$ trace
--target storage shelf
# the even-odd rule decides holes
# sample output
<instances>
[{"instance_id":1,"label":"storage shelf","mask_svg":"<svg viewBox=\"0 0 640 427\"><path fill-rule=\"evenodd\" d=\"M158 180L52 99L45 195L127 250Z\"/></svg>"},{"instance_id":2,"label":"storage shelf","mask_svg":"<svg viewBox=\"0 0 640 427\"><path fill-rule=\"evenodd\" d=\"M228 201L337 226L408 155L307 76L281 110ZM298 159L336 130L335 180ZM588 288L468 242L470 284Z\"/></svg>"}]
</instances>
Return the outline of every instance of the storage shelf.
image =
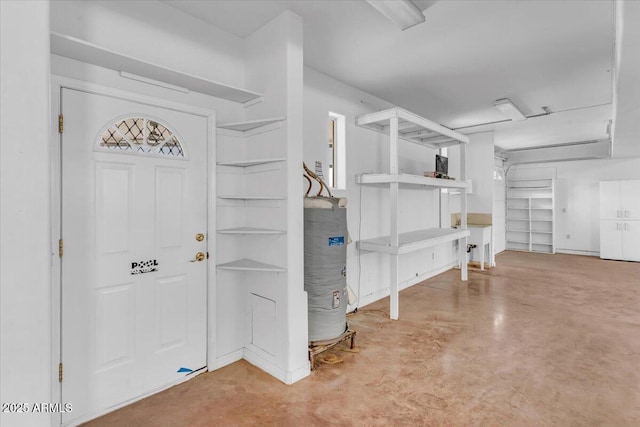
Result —
<instances>
[{"instance_id":1,"label":"storage shelf","mask_svg":"<svg viewBox=\"0 0 640 427\"><path fill-rule=\"evenodd\" d=\"M286 231L282 230L262 228L248 227L240 227L236 228L223 229L217 230L217 233L222 234L237 234L242 235L247 234L270 235L277 235L286 234Z\"/></svg>"},{"instance_id":2,"label":"storage shelf","mask_svg":"<svg viewBox=\"0 0 640 427\"><path fill-rule=\"evenodd\" d=\"M217 265L218 270L252 271L277 272L285 272L286 269L278 266L259 262L254 260L248 259L241 259L234 261Z\"/></svg>"},{"instance_id":3,"label":"storage shelf","mask_svg":"<svg viewBox=\"0 0 640 427\"><path fill-rule=\"evenodd\" d=\"M229 123L217 124L217 129L223 129L241 132L245 132L253 130L272 124L284 121L287 117L278 117L274 118L271 118L256 120L237 122Z\"/></svg>"},{"instance_id":4,"label":"storage shelf","mask_svg":"<svg viewBox=\"0 0 640 427\"><path fill-rule=\"evenodd\" d=\"M531 231L529 230L523 230L511 229L507 229L507 232L513 232L528 233Z\"/></svg>"},{"instance_id":5,"label":"storage shelf","mask_svg":"<svg viewBox=\"0 0 640 427\"><path fill-rule=\"evenodd\" d=\"M390 318L398 320L399 316L399 297L398 266L400 262L400 255L460 239L458 255L462 281L468 281L468 268L466 248L466 242L471 232L467 229L437 228L400 233L399 230L402 219L398 203L400 198L399 184L418 186L428 189L458 189L460 193L460 213L465 225L467 216L467 192L471 190L471 183L466 181L465 161L460 160L459 181L399 173L400 169L401 148L400 139L425 147L436 149L459 144L460 159L466 158L466 146L469 142L469 137L398 107L391 109L367 114L356 117L356 125L388 135L389 151L389 173L364 174L357 176L357 182L362 185L367 184L388 184L390 213L389 220L389 235L370 239L364 239L357 242L357 249L362 250L389 254ZM391 241L398 243L391 246Z\"/></svg>"},{"instance_id":6,"label":"storage shelf","mask_svg":"<svg viewBox=\"0 0 640 427\"><path fill-rule=\"evenodd\" d=\"M222 195L217 197L220 199L239 200L284 200L287 198L283 196L256 195Z\"/></svg>"},{"instance_id":7,"label":"storage shelf","mask_svg":"<svg viewBox=\"0 0 640 427\"><path fill-rule=\"evenodd\" d=\"M510 240L507 240L507 243L512 243L523 244L527 244L527 245L531 243L527 241Z\"/></svg>"},{"instance_id":8,"label":"storage shelf","mask_svg":"<svg viewBox=\"0 0 640 427\"><path fill-rule=\"evenodd\" d=\"M51 53L105 68L122 72L130 73L136 76L170 84L185 89L240 103L253 103L262 99L262 94L171 69L163 66L138 59L74 37L52 32L51 37Z\"/></svg>"},{"instance_id":9,"label":"storage shelf","mask_svg":"<svg viewBox=\"0 0 640 427\"><path fill-rule=\"evenodd\" d=\"M362 250L392 254L403 254L430 247L469 236L471 231L465 229L432 228L432 229L419 230L405 233L399 233L399 246L391 246L390 241L390 236L384 236L371 239L362 240L357 242L358 248Z\"/></svg>"},{"instance_id":10,"label":"storage shelf","mask_svg":"<svg viewBox=\"0 0 640 427\"><path fill-rule=\"evenodd\" d=\"M402 174L362 174L357 176L357 182L360 184L374 184L395 183L413 185L419 185L436 188L454 188L465 189L469 188L469 182L465 181L460 181L438 178L426 177L418 175Z\"/></svg>"},{"instance_id":11,"label":"storage shelf","mask_svg":"<svg viewBox=\"0 0 640 427\"><path fill-rule=\"evenodd\" d=\"M356 119L356 125L367 128L389 135L390 131L390 120L393 118L399 118L398 137L407 141L432 148L440 148L469 142L468 137L458 132L452 130L401 108L396 107L391 109L358 116Z\"/></svg>"},{"instance_id":12,"label":"storage shelf","mask_svg":"<svg viewBox=\"0 0 640 427\"><path fill-rule=\"evenodd\" d=\"M273 163L282 162L286 160L286 158L267 158L263 159L241 160L233 161L229 161L217 162L217 165L221 166L238 167L247 167L268 164Z\"/></svg>"},{"instance_id":13,"label":"storage shelf","mask_svg":"<svg viewBox=\"0 0 640 427\"><path fill-rule=\"evenodd\" d=\"M546 240L551 240L551 242L540 243L519 241L514 243L529 245L527 251L536 251L535 245L543 245L551 253L555 252L553 243L554 233L554 178L511 179L507 178L507 223L512 220L511 226L517 227L523 225L529 229L527 237L531 240L539 239ZM523 211L527 211L527 219L513 218L509 215L521 216ZM508 204L519 205L527 205L527 208L517 208L509 207ZM525 224L514 224L513 221L523 221ZM535 228L542 228L546 231L539 231ZM508 232L516 232L508 228Z\"/></svg>"},{"instance_id":14,"label":"storage shelf","mask_svg":"<svg viewBox=\"0 0 640 427\"><path fill-rule=\"evenodd\" d=\"M531 196L511 196L507 197L507 200L513 200L532 199L552 199L552 197L542 196L542 197L534 195L529 195Z\"/></svg>"}]
</instances>

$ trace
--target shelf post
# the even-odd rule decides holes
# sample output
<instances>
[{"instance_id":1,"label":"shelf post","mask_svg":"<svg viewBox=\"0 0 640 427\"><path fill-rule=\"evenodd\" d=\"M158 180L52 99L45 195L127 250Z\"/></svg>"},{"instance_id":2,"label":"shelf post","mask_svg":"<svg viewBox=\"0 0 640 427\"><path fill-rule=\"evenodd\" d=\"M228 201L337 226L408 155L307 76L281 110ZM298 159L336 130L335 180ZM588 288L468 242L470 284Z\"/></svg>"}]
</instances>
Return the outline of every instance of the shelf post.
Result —
<instances>
[{"instance_id":1,"label":"shelf post","mask_svg":"<svg viewBox=\"0 0 640 427\"><path fill-rule=\"evenodd\" d=\"M399 318L399 291L398 280L399 254L390 254L390 318L396 320ZM390 245L397 248L399 245L399 232L398 228L399 208L398 200L399 194L399 183L397 181L390 183ZM395 175L399 174L398 153L399 119L396 117L390 118L390 174Z\"/></svg>"},{"instance_id":2,"label":"shelf post","mask_svg":"<svg viewBox=\"0 0 640 427\"><path fill-rule=\"evenodd\" d=\"M461 281L468 281L467 248L467 236L459 240L460 259L461 277ZM467 229L467 189L463 188L460 195L461 199L460 203L461 207L461 228L465 230ZM460 146L460 178L462 181L466 181L466 144L463 142Z\"/></svg>"}]
</instances>

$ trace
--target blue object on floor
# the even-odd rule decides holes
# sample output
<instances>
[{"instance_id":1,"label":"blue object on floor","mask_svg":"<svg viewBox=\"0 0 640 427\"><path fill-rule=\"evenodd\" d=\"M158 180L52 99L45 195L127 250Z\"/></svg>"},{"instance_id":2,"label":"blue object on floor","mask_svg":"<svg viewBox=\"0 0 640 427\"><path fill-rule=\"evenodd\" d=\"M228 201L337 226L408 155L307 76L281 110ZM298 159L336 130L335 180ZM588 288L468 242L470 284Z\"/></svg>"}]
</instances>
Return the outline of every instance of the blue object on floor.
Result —
<instances>
[{"instance_id":1,"label":"blue object on floor","mask_svg":"<svg viewBox=\"0 0 640 427\"><path fill-rule=\"evenodd\" d=\"M193 370L188 368L182 367L178 369L177 373L188 373L193 372Z\"/></svg>"}]
</instances>

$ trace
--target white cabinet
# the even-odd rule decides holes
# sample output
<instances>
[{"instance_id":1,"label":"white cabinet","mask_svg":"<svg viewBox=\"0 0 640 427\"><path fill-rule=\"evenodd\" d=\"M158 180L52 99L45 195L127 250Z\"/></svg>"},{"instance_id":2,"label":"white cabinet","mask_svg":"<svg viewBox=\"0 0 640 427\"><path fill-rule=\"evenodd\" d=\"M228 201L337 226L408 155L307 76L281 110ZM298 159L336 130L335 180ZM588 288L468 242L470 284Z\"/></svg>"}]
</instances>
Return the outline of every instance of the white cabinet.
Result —
<instances>
[{"instance_id":1,"label":"white cabinet","mask_svg":"<svg viewBox=\"0 0 640 427\"><path fill-rule=\"evenodd\" d=\"M604 259L611 259L633 261L640 261L640 180L632 180L630 181L605 181L600 183L600 257Z\"/></svg>"},{"instance_id":2,"label":"white cabinet","mask_svg":"<svg viewBox=\"0 0 640 427\"><path fill-rule=\"evenodd\" d=\"M604 259L622 259L622 235L621 222L613 220L600 220L600 257Z\"/></svg>"},{"instance_id":3,"label":"white cabinet","mask_svg":"<svg viewBox=\"0 0 640 427\"><path fill-rule=\"evenodd\" d=\"M623 259L630 261L640 261L640 221L625 221L622 225L622 251Z\"/></svg>"},{"instance_id":4,"label":"white cabinet","mask_svg":"<svg viewBox=\"0 0 640 427\"><path fill-rule=\"evenodd\" d=\"M388 254L390 259L390 318L399 319L399 255L458 240L461 270L461 280L467 280L467 269L466 254L467 238L470 233L467 228L466 193L471 185L465 181L465 167L466 145L469 141L466 136L400 108L394 108L357 117L356 125L389 135L389 154L390 162L389 173L364 174L357 177L357 182L361 185L384 185L389 187L389 223L390 235L358 240L357 246L360 251L370 251ZM399 225L402 220L400 216L399 199L405 195L400 190L409 187L427 190L455 189L461 192L461 211L462 223L459 229L441 227L399 233ZM460 181L442 179L399 173L399 139L433 149L437 149L454 145L460 145Z\"/></svg>"},{"instance_id":5,"label":"white cabinet","mask_svg":"<svg viewBox=\"0 0 640 427\"><path fill-rule=\"evenodd\" d=\"M507 179L507 204L506 208L507 236L507 250L514 250L551 253L555 253L554 238L554 180L550 178L540 178L536 179Z\"/></svg>"}]
</instances>

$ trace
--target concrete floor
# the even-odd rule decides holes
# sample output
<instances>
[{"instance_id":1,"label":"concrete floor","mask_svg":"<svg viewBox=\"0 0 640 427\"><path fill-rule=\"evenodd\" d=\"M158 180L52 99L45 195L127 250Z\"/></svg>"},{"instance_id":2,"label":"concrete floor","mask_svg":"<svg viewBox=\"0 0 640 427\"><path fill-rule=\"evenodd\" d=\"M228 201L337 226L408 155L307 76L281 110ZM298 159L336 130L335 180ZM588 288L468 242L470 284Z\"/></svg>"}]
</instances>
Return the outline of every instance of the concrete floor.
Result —
<instances>
[{"instance_id":1,"label":"concrete floor","mask_svg":"<svg viewBox=\"0 0 640 427\"><path fill-rule=\"evenodd\" d=\"M399 321L388 320L388 299L372 304L349 316L350 326L358 332L356 343L360 353L348 353L343 346L326 359L344 360L337 364L319 364L309 377L289 387L243 361L196 378L89 423L90 426L198 426L275 425L279 426L338 425L350 426L483 425L640 425L640 263L605 261L592 257L507 252L497 257L498 267L486 272L471 271L469 283L459 282L459 271L453 270L401 292Z\"/></svg>"}]
</instances>

